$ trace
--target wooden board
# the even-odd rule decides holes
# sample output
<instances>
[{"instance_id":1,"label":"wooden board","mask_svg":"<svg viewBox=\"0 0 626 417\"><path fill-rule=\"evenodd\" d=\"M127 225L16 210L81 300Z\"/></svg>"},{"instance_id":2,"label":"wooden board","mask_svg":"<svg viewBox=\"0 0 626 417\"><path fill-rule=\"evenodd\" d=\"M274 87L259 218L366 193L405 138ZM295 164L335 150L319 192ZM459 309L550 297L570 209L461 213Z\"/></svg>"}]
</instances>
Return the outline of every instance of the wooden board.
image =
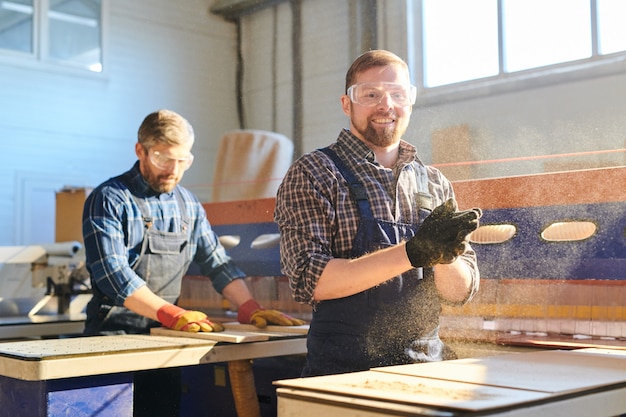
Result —
<instances>
[{"instance_id":1,"label":"wooden board","mask_svg":"<svg viewBox=\"0 0 626 417\"><path fill-rule=\"evenodd\" d=\"M119 335L50 339L0 343L0 375L21 380L36 381L138 371L142 370L181 366L188 366L200 364L217 343L216 341L185 338L176 338L143 334L139 335Z\"/></svg>"},{"instance_id":2,"label":"wooden board","mask_svg":"<svg viewBox=\"0 0 626 417\"><path fill-rule=\"evenodd\" d=\"M442 362L394 366L374 369L375 371L391 373L395 375L406 375L460 382L559 394L626 382L626 357L622 356L572 351L539 351L528 353L521 353L474 359L465 359Z\"/></svg>"},{"instance_id":3,"label":"wooden board","mask_svg":"<svg viewBox=\"0 0 626 417\"><path fill-rule=\"evenodd\" d=\"M243 343L269 340L270 335L266 334L254 333L238 331L228 330L221 332L196 332L198 333L180 331L164 328L152 328L150 334L155 335L186 338L191 338L233 343Z\"/></svg>"},{"instance_id":4,"label":"wooden board","mask_svg":"<svg viewBox=\"0 0 626 417\"><path fill-rule=\"evenodd\" d=\"M374 399L394 403L400 403L416 405L427 405L477 411L499 407L511 406L549 398L551 394L541 392L520 390L425 378L372 371L365 371L353 373L275 381L274 384L282 387L318 391L346 396L346 403L351 403L351 399L356 398Z\"/></svg>"},{"instance_id":5,"label":"wooden board","mask_svg":"<svg viewBox=\"0 0 626 417\"><path fill-rule=\"evenodd\" d=\"M161 337L150 337L146 335L116 335L114 336L101 336L53 339L30 340L0 343L0 357L10 357L28 360L52 360L60 358L112 355L124 352L131 352L152 351L181 348L192 346L206 346L210 347L214 345L211 341L191 340L174 341L170 339Z\"/></svg>"},{"instance_id":6,"label":"wooden board","mask_svg":"<svg viewBox=\"0 0 626 417\"><path fill-rule=\"evenodd\" d=\"M228 322L226 323L222 323L227 330L243 331L256 332L283 333L287 333L297 335L307 335L309 328L309 324L298 326L286 326L268 325L267 327L260 329L253 325L247 324L241 324L237 322Z\"/></svg>"},{"instance_id":7,"label":"wooden board","mask_svg":"<svg viewBox=\"0 0 626 417\"><path fill-rule=\"evenodd\" d=\"M279 401L287 415L307 417L321 415L331 416L398 415L458 415L453 409L469 411L471 415L544 416L564 415L579 416L620 414L626 406L626 367L626 355L621 351L596 350L583 351L550 351L502 355L492 357L379 368L361 372L277 381ZM406 406L430 406L435 408L408 410Z\"/></svg>"}]
</instances>

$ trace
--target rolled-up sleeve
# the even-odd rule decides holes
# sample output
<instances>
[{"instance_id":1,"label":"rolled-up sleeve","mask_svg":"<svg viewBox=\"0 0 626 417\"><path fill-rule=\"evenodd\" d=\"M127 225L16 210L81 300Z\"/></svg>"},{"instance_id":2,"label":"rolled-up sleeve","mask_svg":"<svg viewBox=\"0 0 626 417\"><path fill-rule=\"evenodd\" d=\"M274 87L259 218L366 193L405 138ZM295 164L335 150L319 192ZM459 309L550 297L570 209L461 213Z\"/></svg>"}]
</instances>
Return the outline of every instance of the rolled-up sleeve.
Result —
<instances>
[{"instance_id":1,"label":"rolled-up sleeve","mask_svg":"<svg viewBox=\"0 0 626 417\"><path fill-rule=\"evenodd\" d=\"M337 188L332 186L320 187L316 179L307 168L309 161L301 161L292 166L286 175L279 189L276 201L275 220L280 230L280 256L282 273L288 277L294 299L298 302L314 304L313 294L318 281L329 260L333 258L332 244L336 226L333 221L335 212L329 200L317 190Z\"/></svg>"}]
</instances>

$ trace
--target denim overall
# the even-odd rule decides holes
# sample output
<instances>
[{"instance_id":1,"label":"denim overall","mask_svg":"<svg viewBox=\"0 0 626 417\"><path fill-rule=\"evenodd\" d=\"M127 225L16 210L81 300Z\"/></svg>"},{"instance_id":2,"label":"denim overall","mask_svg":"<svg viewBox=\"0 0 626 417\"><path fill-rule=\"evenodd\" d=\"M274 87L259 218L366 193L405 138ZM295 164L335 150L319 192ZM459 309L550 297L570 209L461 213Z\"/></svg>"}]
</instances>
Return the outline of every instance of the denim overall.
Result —
<instances>
[{"instance_id":1,"label":"denim overall","mask_svg":"<svg viewBox=\"0 0 626 417\"><path fill-rule=\"evenodd\" d=\"M415 268L382 284L352 296L319 302L314 311L307 340L307 364L301 376L311 376L364 370L374 367L443 360L443 345L438 336L438 321L441 305L434 283L433 269ZM329 156L350 186L350 194L357 204L360 217L359 225L354 239L351 256L355 258L382 248L397 244L413 237L417 228L430 213L431 207L419 207L418 225L392 222L374 218L364 187L331 148L322 148L322 152ZM419 201L432 201L428 189L428 177L424 166L415 164L419 187Z\"/></svg>"},{"instance_id":2,"label":"denim overall","mask_svg":"<svg viewBox=\"0 0 626 417\"><path fill-rule=\"evenodd\" d=\"M143 199L132 195L142 214L144 223L144 235L139 256L132 268L137 274L145 280L148 288L168 302L175 303L181 291L182 279L191 262L190 245L188 245L190 220L184 215L184 203L179 191L175 189L174 193L181 211L181 219L182 223L179 231L173 232L167 232L156 230L153 226L153 219L146 203ZM123 307L113 305L113 301L94 287L92 300L87 305L88 320L85 329L85 335L91 335L130 334L147 333L151 327L159 327L160 323L137 314Z\"/></svg>"}]
</instances>

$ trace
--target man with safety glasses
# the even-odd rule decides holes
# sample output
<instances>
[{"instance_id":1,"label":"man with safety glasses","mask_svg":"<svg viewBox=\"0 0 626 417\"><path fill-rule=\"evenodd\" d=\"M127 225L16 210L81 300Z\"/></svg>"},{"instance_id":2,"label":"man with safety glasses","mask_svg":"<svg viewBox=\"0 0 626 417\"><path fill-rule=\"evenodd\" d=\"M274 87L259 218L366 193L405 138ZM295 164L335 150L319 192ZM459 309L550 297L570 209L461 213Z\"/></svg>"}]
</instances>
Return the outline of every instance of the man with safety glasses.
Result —
<instances>
[{"instance_id":1,"label":"man with safety glasses","mask_svg":"<svg viewBox=\"0 0 626 417\"><path fill-rule=\"evenodd\" d=\"M451 184L437 169L424 165L417 156L415 147L402 139L409 123L412 107L416 99L416 88L411 84L407 64L390 51L374 50L363 54L354 61L346 75L345 94L341 96L342 110L350 119L349 128L342 131L334 144L302 156L291 166L278 191L275 215L281 234L281 264L283 273L289 277L294 299L313 306L313 315L307 339L307 363L301 375L309 376L366 370L373 367L442 360L455 356L438 338L439 316L442 302L461 304L469 301L478 290L479 278L475 255L468 243L468 235L479 226L480 208L458 212Z\"/></svg>"},{"instance_id":2,"label":"man with safety glasses","mask_svg":"<svg viewBox=\"0 0 626 417\"><path fill-rule=\"evenodd\" d=\"M179 184L185 172L193 163L192 147L195 133L188 121L178 114L168 110L160 110L148 115L140 126L135 150L138 160L130 170L105 182L92 191L85 202L83 217L83 233L86 255L86 265L91 277L93 296L87 307L85 335L131 334L148 333L150 328L160 326L187 332L216 332L224 329L220 323L209 320L203 312L186 310L176 305L181 289L182 279L192 261L197 264L202 274L210 278L213 287L238 309L238 321L263 327L268 324L281 325L300 325L304 322L275 310L265 309L254 300L244 280L244 274L231 261L210 225L202 205L192 193ZM164 369L135 374L135 415L177 415L180 387L179 371Z\"/></svg>"},{"instance_id":3,"label":"man with safety glasses","mask_svg":"<svg viewBox=\"0 0 626 417\"><path fill-rule=\"evenodd\" d=\"M85 244L87 268L91 276L93 296L87 307L86 335L131 333L147 333L151 327L161 326L188 332L210 332L223 330L222 324L209 320L203 312L185 310L175 305L180 294L182 278L192 261L198 265L203 275L210 277L214 288L238 309L238 319L241 323L288 325L304 324L302 321L273 310L264 309L254 300L243 278L245 274L233 264L211 228L204 209L195 196L179 184L185 172L193 162L192 146L194 142L194 132L188 121L178 114L168 110L161 110L147 115L139 129L135 150L138 160L131 170L100 185L90 194L85 203L83 215L83 235Z\"/></svg>"}]
</instances>

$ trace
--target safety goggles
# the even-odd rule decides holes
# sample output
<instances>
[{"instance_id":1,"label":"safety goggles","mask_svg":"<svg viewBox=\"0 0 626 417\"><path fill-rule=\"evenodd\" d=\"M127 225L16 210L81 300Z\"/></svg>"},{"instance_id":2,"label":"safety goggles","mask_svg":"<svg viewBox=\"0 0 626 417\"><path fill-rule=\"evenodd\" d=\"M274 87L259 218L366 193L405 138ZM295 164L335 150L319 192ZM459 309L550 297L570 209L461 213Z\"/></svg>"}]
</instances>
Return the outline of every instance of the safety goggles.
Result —
<instances>
[{"instance_id":1,"label":"safety goggles","mask_svg":"<svg viewBox=\"0 0 626 417\"><path fill-rule=\"evenodd\" d=\"M395 107L405 107L413 105L416 100L416 87L413 85L408 85L385 82L368 83L357 83L348 88L347 93L351 101L365 107L372 107L377 105L388 95Z\"/></svg>"},{"instance_id":2,"label":"safety goggles","mask_svg":"<svg viewBox=\"0 0 626 417\"><path fill-rule=\"evenodd\" d=\"M183 158L173 158L158 151L151 150L148 152L151 163L158 168L162 170L170 170L177 167L185 171L192 165L194 158L193 154L189 153L187 157Z\"/></svg>"}]
</instances>

